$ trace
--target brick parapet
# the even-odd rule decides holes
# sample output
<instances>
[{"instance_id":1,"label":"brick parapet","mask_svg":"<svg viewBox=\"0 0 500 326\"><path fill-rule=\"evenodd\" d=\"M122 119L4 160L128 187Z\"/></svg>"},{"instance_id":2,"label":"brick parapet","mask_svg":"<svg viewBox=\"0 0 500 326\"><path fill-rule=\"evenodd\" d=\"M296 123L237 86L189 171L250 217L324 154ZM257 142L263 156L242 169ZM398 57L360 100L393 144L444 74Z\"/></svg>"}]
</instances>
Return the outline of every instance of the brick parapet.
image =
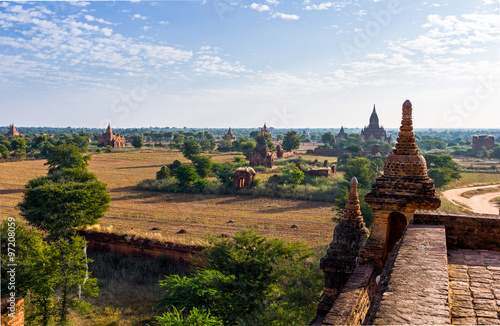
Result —
<instances>
[{"instance_id":1,"label":"brick parapet","mask_svg":"<svg viewBox=\"0 0 500 326\"><path fill-rule=\"evenodd\" d=\"M372 264L361 264L358 265L330 310L319 325L361 325L369 309L371 300L374 294L376 287L375 279L376 275L375 273L376 267Z\"/></svg>"},{"instance_id":2,"label":"brick parapet","mask_svg":"<svg viewBox=\"0 0 500 326\"><path fill-rule=\"evenodd\" d=\"M446 229L446 239L448 247L452 249L479 249L496 251L500 251L500 215L441 211L425 210L417 210L414 215L413 224L434 225L444 225Z\"/></svg>"}]
</instances>

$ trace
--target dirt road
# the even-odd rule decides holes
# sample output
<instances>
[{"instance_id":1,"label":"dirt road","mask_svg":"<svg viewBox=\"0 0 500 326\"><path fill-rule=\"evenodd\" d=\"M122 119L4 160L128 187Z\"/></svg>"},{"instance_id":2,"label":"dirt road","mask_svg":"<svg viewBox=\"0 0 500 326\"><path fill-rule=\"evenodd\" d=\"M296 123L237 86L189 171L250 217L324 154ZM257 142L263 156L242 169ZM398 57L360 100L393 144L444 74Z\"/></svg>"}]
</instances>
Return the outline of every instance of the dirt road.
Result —
<instances>
[{"instance_id":1,"label":"dirt road","mask_svg":"<svg viewBox=\"0 0 500 326\"><path fill-rule=\"evenodd\" d=\"M458 205L464 206L470 209L475 213L494 214L499 214L499 207L494 203L493 199L500 197L500 192L494 192L486 193L474 196L470 198L466 198L461 196L464 192L477 189L484 188L498 187L500 185L496 185L471 187L456 189L447 190L443 194L447 199Z\"/></svg>"}]
</instances>

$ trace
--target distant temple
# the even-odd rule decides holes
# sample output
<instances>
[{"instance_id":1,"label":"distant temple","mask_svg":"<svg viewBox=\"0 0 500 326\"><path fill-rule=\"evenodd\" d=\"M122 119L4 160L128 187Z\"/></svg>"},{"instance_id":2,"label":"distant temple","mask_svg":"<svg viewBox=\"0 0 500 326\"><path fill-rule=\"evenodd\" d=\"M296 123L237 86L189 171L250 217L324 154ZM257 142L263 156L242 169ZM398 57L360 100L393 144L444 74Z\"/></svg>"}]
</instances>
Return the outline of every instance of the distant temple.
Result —
<instances>
[{"instance_id":1,"label":"distant temple","mask_svg":"<svg viewBox=\"0 0 500 326\"><path fill-rule=\"evenodd\" d=\"M257 139L257 143L256 146L249 156L250 166L265 166L269 168L274 168L274 157L267 144L264 134L264 128L262 128L260 134Z\"/></svg>"},{"instance_id":2,"label":"distant temple","mask_svg":"<svg viewBox=\"0 0 500 326\"><path fill-rule=\"evenodd\" d=\"M371 139L376 139L384 142L391 143L393 138L390 135L388 138L386 132L383 127L379 125L379 119L374 105L372 113L370 117L370 122L368 127L365 126L361 132L361 136L362 136L365 142Z\"/></svg>"},{"instance_id":3,"label":"distant temple","mask_svg":"<svg viewBox=\"0 0 500 326\"><path fill-rule=\"evenodd\" d=\"M270 135L272 140L272 134L271 130L267 128L266 123L264 123L264 125L262 129L264 133L266 133Z\"/></svg>"},{"instance_id":4,"label":"distant temple","mask_svg":"<svg viewBox=\"0 0 500 326\"><path fill-rule=\"evenodd\" d=\"M233 134L231 128L229 127L228 131L224 136L224 137L229 136L231 141L233 141L237 140L236 136Z\"/></svg>"},{"instance_id":5,"label":"distant temple","mask_svg":"<svg viewBox=\"0 0 500 326\"><path fill-rule=\"evenodd\" d=\"M342 139L346 139L347 135L344 130L343 126L341 126L341 128L339 132L336 137L337 140Z\"/></svg>"},{"instance_id":6,"label":"distant temple","mask_svg":"<svg viewBox=\"0 0 500 326\"><path fill-rule=\"evenodd\" d=\"M98 144L100 144L104 146L110 146L114 148L126 147L125 146L125 140L124 136L118 134L114 134L111 128L109 123L106 132L98 136Z\"/></svg>"},{"instance_id":7,"label":"distant temple","mask_svg":"<svg viewBox=\"0 0 500 326\"><path fill-rule=\"evenodd\" d=\"M487 149L491 149L495 147L495 137L492 135L473 135L472 142L472 149L475 150L480 150L484 147Z\"/></svg>"},{"instance_id":8,"label":"distant temple","mask_svg":"<svg viewBox=\"0 0 500 326\"><path fill-rule=\"evenodd\" d=\"M18 132L15 127L14 124L10 124L8 132L4 135L7 136L24 136Z\"/></svg>"}]
</instances>

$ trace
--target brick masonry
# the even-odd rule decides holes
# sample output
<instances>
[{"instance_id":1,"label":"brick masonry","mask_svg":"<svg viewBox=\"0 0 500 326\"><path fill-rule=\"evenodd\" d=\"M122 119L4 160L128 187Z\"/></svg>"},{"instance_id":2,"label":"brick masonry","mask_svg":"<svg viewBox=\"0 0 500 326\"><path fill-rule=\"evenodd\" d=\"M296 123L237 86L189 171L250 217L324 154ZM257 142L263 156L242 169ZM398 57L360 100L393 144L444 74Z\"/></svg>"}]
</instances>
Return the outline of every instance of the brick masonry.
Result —
<instances>
[{"instance_id":1,"label":"brick masonry","mask_svg":"<svg viewBox=\"0 0 500 326\"><path fill-rule=\"evenodd\" d=\"M479 249L496 251L500 251L500 215L481 214L454 212L426 210L417 210L414 215L413 224L444 225L446 229L446 237L448 248L453 249L459 248L466 249Z\"/></svg>"},{"instance_id":2,"label":"brick masonry","mask_svg":"<svg viewBox=\"0 0 500 326\"><path fill-rule=\"evenodd\" d=\"M475 250L459 249L448 251L449 262L448 269L450 293L451 320L452 324L459 325L500 325L500 252L496 252L484 250Z\"/></svg>"},{"instance_id":3,"label":"brick masonry","mask_svg":"<svg viewBox=\"0 0 500 326\"><path fill-rule=\"evenodd\" d=\"M394 261L387 264L377 291L380 301L373 304L379 306L374 315L373 324L378 325L398 325L402 324L425 325L445 325L450 324L448 300L448 278L445 231L444 226L433 226L411 225L406 229L405 234L400 243Z\"/></svg>"}]
</instances>

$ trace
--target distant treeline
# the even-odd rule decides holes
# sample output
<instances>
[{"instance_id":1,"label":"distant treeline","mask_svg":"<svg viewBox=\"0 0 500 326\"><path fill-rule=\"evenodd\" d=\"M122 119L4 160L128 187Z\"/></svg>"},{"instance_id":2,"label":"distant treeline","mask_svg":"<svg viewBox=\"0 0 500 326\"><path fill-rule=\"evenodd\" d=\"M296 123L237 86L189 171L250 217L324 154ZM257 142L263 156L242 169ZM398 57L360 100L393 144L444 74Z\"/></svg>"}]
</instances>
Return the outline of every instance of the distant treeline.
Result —
<instances>
[{"instance_id":1,"label":"distant treeline","mask_svg":"<svg viewBox=\"0 0 500 326\"><path fill-rule=\"evenodd\" d=\"M417 140L429 137L433 137L442 139L447 143L452 142L457 143L461 140L466 141L471 141L473 135L489 134L493 135L498 142L500 135L500 129L437 129L415 129ZM113 128L113 131L125 136L172 132L184 131L185 132L209 132L217 138L220 138L227 133L228 128L198 128L156 127L150 127L146 128ZM105 132L105 128L76 128L68 127L64 128L46 127L15 127L21 134L71 134L84 132L88 134L97 134ZM277 128L269 127L274 136L283 135L292 130L297 131L298 135L305 134L309 136L314 134L321 135L327 132L332 132L335 136L340 130L340 128ZM232 132L238 137L249 137L251 132L261 128L257 127L255 128L231 128ZM395 141L399 130L394 128L387 128L386 130L388 135L392 135ZM347 133L360 133L361 128L344 128ZM2 126L0 129L0 134L5 134L9 130L9 126Z\"/></svg>"}]
</instances>

